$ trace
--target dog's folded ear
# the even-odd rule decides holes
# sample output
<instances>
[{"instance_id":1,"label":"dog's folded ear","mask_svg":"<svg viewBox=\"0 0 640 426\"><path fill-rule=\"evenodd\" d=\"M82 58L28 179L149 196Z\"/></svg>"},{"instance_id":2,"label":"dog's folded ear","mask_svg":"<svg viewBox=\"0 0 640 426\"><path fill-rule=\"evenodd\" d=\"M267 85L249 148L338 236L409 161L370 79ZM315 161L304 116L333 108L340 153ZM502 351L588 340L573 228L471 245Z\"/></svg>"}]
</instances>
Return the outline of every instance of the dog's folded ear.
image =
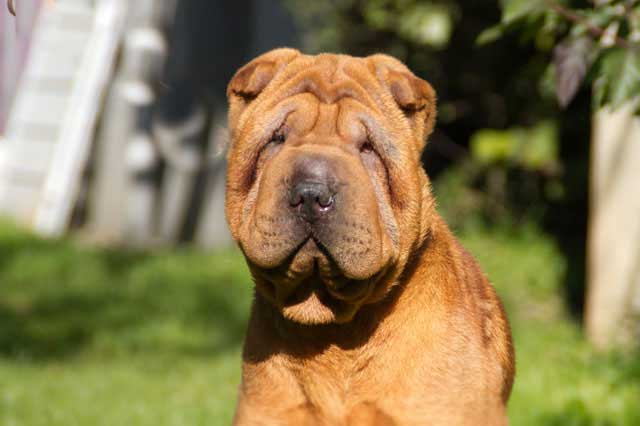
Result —
<instances>
[{"instance_id":1,"label":"dog's folded ear","mask_svg":"<svg viewBox=\"0 0 640 426\"><path fill-rule=\"evenodd\" d=\"M301 54L298 50L287 48L279 48L268 52L258 57L239 69L231 80L227 88L227 95L230 107L229 118L231 128L233 129L240 114L267 86L281 69Z\"/></svg>"},{"instance_id":2,"label":"dog's folded ear","mask_svg":"<svg viewBox=\"0 0 640 426\"><path fill-rule=\"evenodd\" d=\"M386 55L379 54L368 57L373 66L377 79L388 88L393 98L399 107L411 121L415 129L422 133L421 140L425 141L434 129L436 116L436 95L434 90L428 82L415 76L406 66L396 59Z\"/></svg>"}]
</instances>

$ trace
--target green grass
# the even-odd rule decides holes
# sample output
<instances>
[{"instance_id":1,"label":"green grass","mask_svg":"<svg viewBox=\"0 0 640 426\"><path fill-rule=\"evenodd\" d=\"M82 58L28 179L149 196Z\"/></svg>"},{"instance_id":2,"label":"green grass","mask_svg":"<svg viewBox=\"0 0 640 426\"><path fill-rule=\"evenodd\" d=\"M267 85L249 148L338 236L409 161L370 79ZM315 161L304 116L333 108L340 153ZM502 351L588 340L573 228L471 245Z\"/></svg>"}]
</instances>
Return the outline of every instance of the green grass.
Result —
<instances>
[{"instance_id":1,"label":"green grass","mask_svg":"<svg viewBox=\"0 0 640 426\"><path fill-rule=\"evenodd\" d=\"M243 261L236 251L209 253L185 250L140 253L88 248L69 241L45 241L4 226L0 230L0 425L86 426L101 425L228 425L233 413L240 370L240 350L251 298L251 284ZM514 329L519 369L510 406L511 425L640 425L640 360L629 355L596 353L585 340L577 323L567 315L561 296L566 264L550 239L529 229L515 233L476 231L461 236L465 244L474 252L504 298Z\"/></svg>"},{"instance_id":2,"label":"green grass","mask_svg":"<svg viewBox=\"0 0 640 426\"><path fill-rule=\"evenodd\" d=\"M477 231L462 237L463 242L476 256L495 285L505 304L512 326L516 349L517 371L514 389L509 407L511 425L589 426L640 425L640 359L637 355L617 353L598 353L587 342L577 319L569 317L562 297L566 268L565 261L548 236L543 236L531 229L524 229L517 233Z\"/></svg>"},{"instance_id":3,"label":"green grass","mask_svg":"<svg viewBox=\"0 0 640 426\"><path fill-rule=\"evenodd\" d=\"M240 350L251 298L251 286L243 260L233 250L209 255L188 250L150 253L137 253L83 248L69 241L47 242L4 227L0 232L0 425L227 425L232 417L240 370Z\"/></svg>"}]
</instances>

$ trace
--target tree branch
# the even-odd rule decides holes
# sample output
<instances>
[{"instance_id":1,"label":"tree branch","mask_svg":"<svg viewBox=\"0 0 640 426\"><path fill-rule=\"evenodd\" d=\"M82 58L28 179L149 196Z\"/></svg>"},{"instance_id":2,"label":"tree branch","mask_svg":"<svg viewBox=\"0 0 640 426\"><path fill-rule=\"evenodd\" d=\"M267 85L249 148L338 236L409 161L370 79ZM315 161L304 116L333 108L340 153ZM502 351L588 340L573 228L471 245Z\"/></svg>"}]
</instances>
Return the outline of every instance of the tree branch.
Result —
<instances>
[{"instance_id":1,"label":"tree branch","mask_svg":"<svg viewBox=\"0 0 640 426\"><path fill-rule=\"evenodd\" d=\"M12 15L16 16L16 14L14 4L14 0L8 0L7 4L8 10Z\"/></svg>"},{"instance_id":2,"label":"tree branch","mask_svg":"<svg viewBox=\"0 0 640 426\"><path fill-rule=\"evenodd\" d=\"M572 22L584 25L591 34L596 37L600 37L605 34L605 30L589 21L587 18L559 4L553 0L545 0L545 3L553 10L561 16ZM616 35L614 42L619 46L628 49L637 48L638 46L628 42L628 41L623 38Z\"/></svg>"}]
</instances>

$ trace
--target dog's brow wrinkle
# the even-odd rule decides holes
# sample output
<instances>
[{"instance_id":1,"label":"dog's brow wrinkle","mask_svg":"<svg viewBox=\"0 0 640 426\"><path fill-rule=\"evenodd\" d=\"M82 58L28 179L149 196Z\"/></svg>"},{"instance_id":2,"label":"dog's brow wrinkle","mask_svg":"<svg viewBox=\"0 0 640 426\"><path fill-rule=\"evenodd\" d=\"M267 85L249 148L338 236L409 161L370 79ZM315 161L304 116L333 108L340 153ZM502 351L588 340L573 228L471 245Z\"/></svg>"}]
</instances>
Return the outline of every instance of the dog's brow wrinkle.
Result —
<instances>
[{"instance_id":1,"label":"dog's brow wrinkle","mask_svg":"<svg viewBox=\"0 0 640 426\"><path fill-rule=\"evenodd\" d=\"M368 116L362 115L360 121L367 131L367 135L373 135L372 142L377 143L383 150L386 155L393 159L397 159L399 155L398 149L393 142L389 140L387 136L385 131L375 131L372 125L376 123L376 121Z\"/></svg>"}]
</instances>

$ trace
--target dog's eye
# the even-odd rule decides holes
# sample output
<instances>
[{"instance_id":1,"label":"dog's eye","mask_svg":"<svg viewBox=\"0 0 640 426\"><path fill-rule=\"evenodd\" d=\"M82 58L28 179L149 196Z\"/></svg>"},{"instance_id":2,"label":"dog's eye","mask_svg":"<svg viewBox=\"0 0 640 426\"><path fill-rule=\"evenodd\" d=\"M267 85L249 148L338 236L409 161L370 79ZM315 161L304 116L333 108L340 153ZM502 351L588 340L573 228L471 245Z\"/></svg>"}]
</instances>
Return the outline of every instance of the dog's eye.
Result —
<instances>
[{"instance_id":1,"label":"dog's eye","mask_svg":"<svg viewBox=\"0 0 640 426\"><path fill-rule=\"evenodd\" d=\"M280 131L276 131L270 138L268 143L264 144L259 150L256 162L256 169L262 169L266 161L267 161L279 152L282 148L282 146L286 140L284 132Z\"/></svg>"},{"instance_id":2,"label":"dog's eye","mask_svg":"<svg viewBox=\"0 0 640 426\"><path fill-rule=\"evenodd\" d=\"M367 140L360 148L360 152L363 153L370 153L374 151L373 145L369 142Z\"/></svg>"},{"instance_id":3,"label":"dog's eye","mask_svg":"<svg viewBox=\"0 0 640 426\"><path fill-rule=\"evenodd\" d=\"M269 143L277 144L278 145L284 143L286 139L285 135L283 133L277 132L279 133L275 133L270 140Z\"/></svg>"}]
</instances>

